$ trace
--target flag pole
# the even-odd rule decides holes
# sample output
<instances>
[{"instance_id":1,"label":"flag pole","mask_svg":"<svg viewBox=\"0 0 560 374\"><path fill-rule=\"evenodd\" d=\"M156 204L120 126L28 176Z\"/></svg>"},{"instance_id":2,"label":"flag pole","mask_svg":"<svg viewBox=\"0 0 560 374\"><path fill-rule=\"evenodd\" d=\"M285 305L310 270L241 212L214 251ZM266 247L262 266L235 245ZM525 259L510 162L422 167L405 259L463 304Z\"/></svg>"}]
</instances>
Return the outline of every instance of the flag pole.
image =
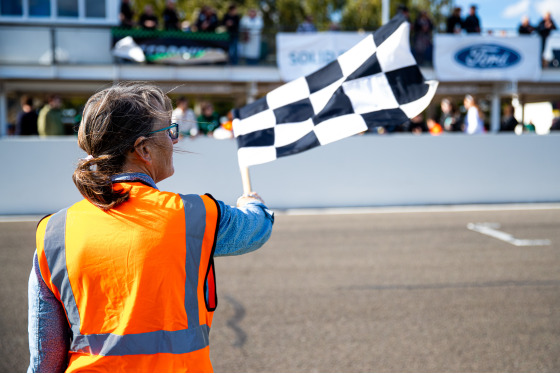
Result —
<instances>
[{"instance_id":1,"label":"flag pole","mask_svg":"<svg viewBox=\"0 0 560 374\"><path fill-rule=\"evenodd\" d=\"M252 192L251 182L250 178L249 169L247 166L240 166L241 175L243 187L243 192L244 194L248 194Z\"/></svg>"}]
</instances>

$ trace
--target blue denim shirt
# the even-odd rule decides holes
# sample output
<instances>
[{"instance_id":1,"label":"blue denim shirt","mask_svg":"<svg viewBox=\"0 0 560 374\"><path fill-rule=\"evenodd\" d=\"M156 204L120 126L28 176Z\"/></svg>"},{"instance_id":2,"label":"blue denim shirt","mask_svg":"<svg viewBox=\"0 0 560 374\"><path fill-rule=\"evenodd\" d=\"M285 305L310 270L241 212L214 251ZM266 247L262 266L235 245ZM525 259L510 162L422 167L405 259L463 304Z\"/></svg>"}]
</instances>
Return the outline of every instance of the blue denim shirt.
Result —
<instances>
[{"instance_id":1,"label":"blue denim shirt","mask_svg":"<svg viewBox=\"0 0 560 374\"><path fill-rule=\"evenodd\" d=\"M64 372L67 366L67 358L70 340L69 328L63 307L46 285L40 273L36 251L30 276L28 290L29 307L28 312L28 328L30 352L30 365L27 372ZM239 255L254 251L259 248L269 239L274 221L274 213L263 204L259 202L251 202L240 208L231 207L217 200L220 211L220 219L214 256L226 256ZM157 189L155 183L148 175L140 173L125 173L113 177L114 182L129 181L140 181L152 187Z\"/></svg>"}]
</instances>

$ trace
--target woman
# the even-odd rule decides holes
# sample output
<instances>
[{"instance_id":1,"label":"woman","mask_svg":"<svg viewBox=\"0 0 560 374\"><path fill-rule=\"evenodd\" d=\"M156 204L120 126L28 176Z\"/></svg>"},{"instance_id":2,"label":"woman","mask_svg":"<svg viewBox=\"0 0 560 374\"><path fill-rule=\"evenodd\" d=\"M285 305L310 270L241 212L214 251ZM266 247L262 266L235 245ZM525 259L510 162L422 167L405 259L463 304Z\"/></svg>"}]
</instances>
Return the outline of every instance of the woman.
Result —
<instances>
[{"instance_id":1,"label":"woman","mask_svg":"<svg viewBox=\"0 0 560 374\"><path fill-rule=\"evenodd\" d=\"M462 131L462 122L459 114L455 106L452 101L448 98L443 98L440 105L442 113L440 119L440 123L443 127L445 131L450 132L457 132Z\"/></svg>"},{"instance_id":2,"label":"woman","mask_svg":"<svg viewBox=\"0 0 560 374\"><path fill-rule=\"evenodd\" d=\"M242 196L238 201L238 208L230 207L208 195L182 195L158 190L156 184L173 174L173 145L177 143L178 125L170 124L172 108L170 101L160 89L146 84L116 85L94 95L86 103L78 137L79 146L89 155L78 163L72 179L85 199L41 221L37 229L37 248L29 283L29 312L30 372L86 371L123 372L212 372L209 356L208 334L217 304L213 257L246 253L257 249L269 239L274 218L257 194Z\"/></svg>"},{"instance_id":3,"label":"woman","mask_svg":"<svg viewBox=\"0 0 560 374\"><path fill-rule=\"evenodd\" d=\"M188 105L189 103L187 97L182 96L177 99L176 106L172 113L172 120L174 123L178 123L181 129L181 134L188 136L195 137L198 133L198 127L196 115L192 109L190 109Z\"/></svg>"},{"instance_id":4,"label":"woman","mask_svg":"<svg viewBox=\"0 0 560 374\"><path fill-rule=\"evenodd\" d=\"M470 95L466 95L464 99L464 105L467 111L467 113L464 122L465 127L464 132L468 134L480 134L485 132L483 116L478 106L475 98Z\"/></svg>"},{"instance_id":5,"label":"woman","mask_svg":"<svg viewBox=\"0 0 560 374\"><path fill-rule=\"evenodd\" d=\"M262 17L258 13L256 9L251 8L246 15L241 18L240 25L241 38L240 43L240 54L245 58L247 65L254 65L258 64L261 54L261 35L264 25Z\"/></svg>"},{"instance_id":6,"label":"woman","mask_svg":"<svg viewBox=\"0 0 560 374\"><path fill-rule=\"evenodd\" d=\"M198 129L201 134L205 135L212 136L214 131L220 126L220 117L218 113L214 111L213 105L209 102L205 102L201 104L201 114L197 117L198 125Z\"/></svg>"}]
</instances>

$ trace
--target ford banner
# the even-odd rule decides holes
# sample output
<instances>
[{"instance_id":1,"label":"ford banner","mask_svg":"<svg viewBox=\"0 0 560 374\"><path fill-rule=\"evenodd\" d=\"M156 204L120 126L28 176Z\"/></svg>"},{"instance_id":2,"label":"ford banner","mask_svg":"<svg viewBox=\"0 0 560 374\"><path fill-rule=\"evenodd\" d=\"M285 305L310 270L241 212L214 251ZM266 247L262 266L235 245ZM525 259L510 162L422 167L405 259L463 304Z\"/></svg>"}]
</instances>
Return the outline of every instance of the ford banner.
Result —
<instances>
[{"instance_id":1,"label":"ford banner","mask_svg":"<svg viewBox=\"0 0 560 374\"><path fill-rule=\"evenodd\" d=\"M434 65L436 76L441 81L533 81L539 79L541 72L540 39L535 36L493 37L495 36L445 35L439 34L435 36Z\"/></svg>"}]
</instances>

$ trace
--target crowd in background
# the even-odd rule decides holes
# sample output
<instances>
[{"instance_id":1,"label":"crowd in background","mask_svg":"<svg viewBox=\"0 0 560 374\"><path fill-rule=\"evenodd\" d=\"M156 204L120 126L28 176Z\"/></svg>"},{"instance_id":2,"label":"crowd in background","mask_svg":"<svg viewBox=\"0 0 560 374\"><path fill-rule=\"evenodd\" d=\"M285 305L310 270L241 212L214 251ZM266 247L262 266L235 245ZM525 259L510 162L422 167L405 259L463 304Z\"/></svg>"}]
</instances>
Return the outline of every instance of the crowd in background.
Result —
<instances>
[{"instance_id":1,"label":"crowd in background","mask_svg":"<svg viewBox=\"0 0 560 374\"><path fill-rule=\"evenodd\" d=\"M205 101L200 104L200 113L197 117L195 113L189 106L188 98L181 96L176 101L176 108L172 114L172 122L179 124L179 131L184 136L191 137L195 137L199 135L208 136L212 136L218 139L229 139L233 138L232 123L232 113L230 110L225 117L216 112L212 103Z\"/></svg>"},{"instance_id":2,"label":"crowd in background","mask_svg":"<svg viewBox=\"0 0 560 374\"><path fill-rule=\"evenodd\" d=\"M34 106L34 101L32 97L26 95L22 96L20 100L21 110L18 114L15 125L12 131L14 135L41 135L45 136L52 135L67 135L62 118L62 112L61 108L62 104L61 97L55 94L48 96L44 105L38 111Z\"/></svg>"},{"instance_id":3,"label":"crowd in background","mask_svg":"<svg viewBox=\"0 0 560 374\"><path fill-rule=\"evenodd\" d=\"M382 134L393 133L404 133L440 135L444 133L483 134L490 132L485 108L481 108L477 99L472 95L467 94L461 102L452 98L444 98L440 101L440 105L428 115L424 113L417 116L402 124L371 129L368 133ZM59 95L54 94L48 96L43 105L38 108L34 105L36 101L31 97L26 95L21 97L20 104L21 108L17 116L15 125L11 127L10 135L33 135L48 136L75 135L81 118L79 114L70 118L64 118L62 108L62 101ZM213 137L217 139L230 139L234 138L232 124L233 119L231 110L227 109L220 113L210 101L200 101L192 105L186 96L175 97L171 121L178 124L181 136L187 138L194 138L200 136ZM513 132L518 133L535 132L535 126L531 123L519 123L514 115L514 107L509 103L502 106L502 113L499 132ZM550 125L550 131L560 131L560 112L556 110L557 115Z\"/></svg>"},{"instance_id":4,"label":"crowd in background","mask_svg":"<svg viewBox=\"0 0 560 374\"><path fill-rule=\"evenodd\" d=\"M120 16L120 26L124 28L138 27L146 30L189 31L208 32L215 32L220 29L228 32L230 36L230 64L238 64L238 44L253 38L259 38L264 26L263 20L257 9L248 9L246 14L241 17L235 4L231 4L226 13L221 18L215 9L208 5L202 6L194 17L194 22L187 20L181 20L174 0L167 0L165 10L159 15L155 14L152 5L146 5L138 15L130 4L130 0L121 0ZM439 31L427 11L421 10L416 15L411 15L409 10L405 5L398 6L398 12L403 13L411 23L411 47L419 65L431 65L433 50L433 33ZM477 12L477 6L473 4L468 10L468 14L462 17L462 7L454 7L446 20L443 32L451 34L481 34L483 29L481 19ZM529 35L534 33L540 35L542 51L544 52L546 41L551 32L557 27L548 11L536 25L531 25L528 17L524 16L517 30L519 35ZM319 29L314 24L312 15L306 14L297 27L297 32L315 32ZM252 65L257 62L260 55L260 43L254 43L254 50L247 62ZM328 31L335 31L341 29L335 24L331 24ZM506 35L505 30L497 35ZM488 34L494 34L493 30L488 30Z\"/></svg>"},{"instance_id":5,"label":"crowd in background","mask_svg":"<svg viewBox=\"0 0 560 374\"><path fill-rule=\"evenodd\" d=\"M458 133L463 133L471 135L478 134L483 134L489 132L485 114L481 108L478 101L473 95L468 94L463 98L462 106L458 106L451 98L443 98L440 103L440 116L431 116L426 119L421 115L416 116L403 125L403 130L411 132L415 134L426 133L433 135L439 135L445 132ZM513 108L509 103L503 107L503 113L500 124L499 132L512 132L517 131L526 132L535 131L535 127L524 127L515 119ZM522 126L519 130L517 126Z\"/></svg>"},{"instance_id":6,"label":"crowd in background","mask_svg":"<svg viewBox=\"0 0 560 374\"><path fill-rule=\"evenodd\" d=\"M413 22L411 19L409 10L406 6L402 6L398 9L408 18L412 25L412 43L411 48L419 65L432 65L433 41L433 34L435 27L433 22L426 11L420 11ZM445 33L452 34L482 34L482 23L477 11L477 5L470 5L468 16L462 17L462 7L454 7L450 15L446 18ZM520 24L517 30L518 35L525 35L538 34L541 39L541 50L544 54L546 41L552 31L558 29L552 18L550 12L546 12L537 25L531 26L528 16L523 16ZM496 36L504 36L508 33L504 31ZM488 30L488 35L494 35L493 30ZM546 65L546 61L542 62Z\"/></svg>"},{"instance_id":7,"label":"crowd in background","mask_svg":"<svg viewBox=\"0 0 560 374\"><path fill-rule=\"evenodd\" d=\"M485 114L479 105L478 101L474 96L467 94L463 100L462 105L457 105L457 102L449 98L443 98L440 103L440 109L435 111L436 114L426 117L422 114L417 115L401 125L390 127L385 127L377 129L376 133L397 132L408 132L416 134L428 133L432 135L440 135L444 133L463 133L471 135L478 134L483 134L489 132ZM501 120L499 132L512 132L521 130L521 132L535 131L535 128L516 128L519 124L513 114L513 107L509 104L504 107L504 112Z\"/></svg>"},{"instance_id":8,"label":"crowd in background","mask_svg":"<svg viewBox=\"0 0 560 374\"><path fill-rule=\"evenodd\" d=\"M48 96L42 104L36 105L38 100L26 94L20 98L20 110L16 118L15 124L9 128L9 135L26 136L53 136L76 135L81 118L80 114L76 115L75 110L70 111L74 114L69 117L63 113L63 103L61 98L57 93ZM179 124L179 133L184 137L209 136L219 139L233 139L232 122L232 114L231 110L221 114L216 111L213 104L208 101L197 102L196 109L198 116L189 106L189 101L186 97L182 96L175 99L171 122Z\"/></svg>"},{"instance_id":9,"label":"crowd in background","mask_svg":"<svg viewBox=\"0 0 560 374\"><path fill-rule=\"evenodd\" d=\"M175 1L167 0L165 8L160 17L154 13L153 7L147 4L137 18L129 0L122 0L119 15L120 27L125 28L137 27L150 31L161 29L167 31L200 32L214 33L221 29L229 34L229 63L237 66L239 57L238 48L240 41L243 47L243 56L247 65L254 65L258 63L261 53L261 35L264 24L262 17L255 8L249 8L243 17L239 14L237 5L232 3L228 8L226 13L220 18L216 10L209 5L205 5L200 8L193 24L188 20L181 20L177 11Z\"/></svg>"},{"instance_id":10,"label":"crowd in background","mask_svg":"<svg viewBox=\"0 0 560 374\"><path fill-rule=\"evenodd\" d=\"M247 14L241 17L235 4L231 4L224 15L220 18L211 6L202 6L194 23L180 20L174 0L167 0L165 9L160 16L155 14L152 6L146 5L138 17L131 6L130 0L122 0L120 11L120 26L124 28L138 27L146 30L189 31L215 32L220 26L230 34L229 58L231 64L237 64L238 60L237 46L239 41L259 38L264 23L257 9L248 9ZM478 134L488 132L488 123L475 97L467 94L461 104L449 98L443 99L437 111L441 116L418 115L402 125L380 128L373 132L379 133L402 132L440 134L446 132L461 132L469 134ZM75 133L75 123L64 123L61 108L61 99L59 95L50 95L39 110L35 107L33 98L26 96L21 97L21 110L14 125L9 132L14 135L67 135ZM181 132L185 137L210 136L221 139L233 138L231 111L224 113L217 113L212 102L196 102L196 112L189 107L189 101L184 96L176 99L176 108L173 113L173 122L179 123ZM432 64L432 37L435 27L427 12L421 10L413 21L407 6L399 6L398 11L406 16L412 24L411 47L419 65ZM447 18L445 32L452 34L481 34L482 24L477 12L477 5L471 5L468 16L462 17L460 7L455 7ZM529 35L535 33L540 34L543 50L547 38L556 26L548 12L536 26L531 25L527 17L523 17L518 29L519 35ZM521 127L522 131L535 131L531 124L519 124L513 115L513 108L507 104L503 109L500 131L513 131ZM306 15L297 28L298 33L317 32L317 27L313 24L313 15ZM245 54L246 64L256 64L260 53L258 48ZM555 120L551 125L551 130L560 130L560 120ZM329 27L330 31L338 29Z\"/></svg>"}]
</instances>

